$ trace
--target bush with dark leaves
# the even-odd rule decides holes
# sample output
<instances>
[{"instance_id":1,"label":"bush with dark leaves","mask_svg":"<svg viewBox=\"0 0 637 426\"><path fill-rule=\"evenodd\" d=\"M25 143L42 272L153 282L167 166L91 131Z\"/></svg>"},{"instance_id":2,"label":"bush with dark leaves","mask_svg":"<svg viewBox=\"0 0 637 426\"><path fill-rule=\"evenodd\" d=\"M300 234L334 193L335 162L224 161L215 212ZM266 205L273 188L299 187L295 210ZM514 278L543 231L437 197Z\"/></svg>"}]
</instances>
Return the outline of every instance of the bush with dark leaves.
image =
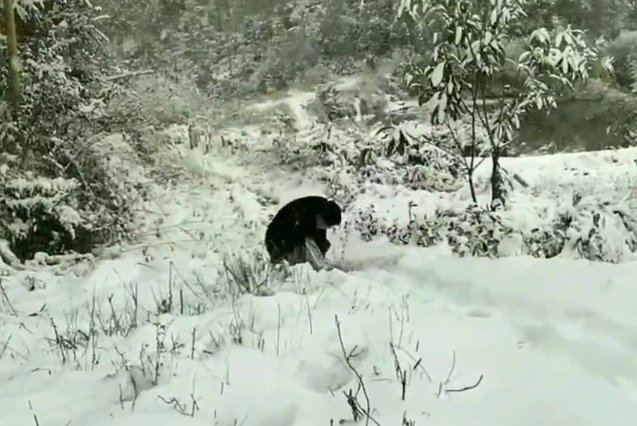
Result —
<instances>
[{"instance_id":1,"label":"bush with dark leaves","mask_svg":"<svg viewBox=\"0 0 637 426\"><path fill-rule=\"evenodd\" d=\"M22 260L32 257L38 251L56 255L67 251L86 252L97 245L125 236L132 213L127 193L122 193L114 175L109 170L108 155L98 146L102 131L108 131L110 118L105 112L109 96L118 85L107 77L115 71L110 60L104 37L95 26L100 10L84 0L45 0L27 4L18 16L22 85L22 101L18 111L0 110L0 148L9 155L1 176L0 239L4 239ZM6 80L0 80L0 92L6 92ZM0 50L4 50L3 42L0 38Z\"/></svg>"},{"instance_id":2,"label":"bush with dark leaves","mask_svg":"<svg viewBox=\"0 0 637 426\"><path fill-rule=\"evenodd\" d=\"M505 240L512 241L520 246L515 248L515 254L525 254L541 258L550 258L565 254L590 260L617 263L634 258L637 253L637 208L628 204L599 202L589 199L581 203L582 197L575 197L573 205L560 207L551 220L529 230L515 228L510 217L514 212L496 213L472 204L465 209L437 209L433 217L411 218L407 225L383 222L372 205L354 212L353 229L366 241L383 236L396 244L413 244L425 247L445 242L449 245L454 253L460 256L501 257L513 254L503 249Z\"/></svg>"}]
</instances>

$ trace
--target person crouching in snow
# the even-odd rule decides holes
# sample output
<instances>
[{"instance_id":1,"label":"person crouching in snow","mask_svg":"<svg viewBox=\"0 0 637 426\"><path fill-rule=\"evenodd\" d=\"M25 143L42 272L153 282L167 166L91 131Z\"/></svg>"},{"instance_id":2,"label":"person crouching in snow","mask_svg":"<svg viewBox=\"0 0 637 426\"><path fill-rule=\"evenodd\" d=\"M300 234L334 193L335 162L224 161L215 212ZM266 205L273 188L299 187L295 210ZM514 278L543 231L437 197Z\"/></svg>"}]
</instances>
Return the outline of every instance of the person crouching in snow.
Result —
<instances>
[{"instance_id":1,"label":"person crouching in snow","mask_svg":"<svg viewBox=\"0 0 637 426\"><path fill-rule=\"evenodd\" d=\"M272 263L279 264L285 261L290 265L309 262L315 270L332 269L325 257L332 243L327 239L327 229L341 224L342 216L342 210L336 202L320 196L306 196L292 201L282 207L273 218L267 228L265 236L265 244Z\"/></svg>"}]
</instances>

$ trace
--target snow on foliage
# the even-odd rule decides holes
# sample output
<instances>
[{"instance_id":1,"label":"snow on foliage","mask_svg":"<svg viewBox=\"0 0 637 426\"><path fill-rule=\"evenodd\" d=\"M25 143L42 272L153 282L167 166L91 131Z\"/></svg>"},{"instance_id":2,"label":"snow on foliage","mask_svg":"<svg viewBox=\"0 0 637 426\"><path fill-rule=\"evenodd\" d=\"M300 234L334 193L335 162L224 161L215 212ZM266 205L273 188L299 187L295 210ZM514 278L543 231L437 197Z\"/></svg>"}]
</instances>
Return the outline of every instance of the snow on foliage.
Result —
<instances>
[{"instance_id":1,"label":"snow on foliage","mask_svg":"<svg viewBox=\"0 0 637 426\"><path fill-rule=\"evenodd\" d=\"M326 182L328 194L348 208L349 226L366 240L384 236L396 244L412 244L427 246L443 243L448 244L457 255L496 257L523 254L544 258L564 255L609 262L627 261L635 256L637 235L634 224L637 217L637 207L629 194L636 182L630 160L623 161L618 167L626 176L604 195L587 194L585 181L575 188L546 188L529 184L524 171L508 170L515 167L515 158L501 159L506 183L513 193L512 206L497 212L471 203L466 197L467 157L474 148L476 157L476 192L488 195L488 178L483 171L489 167L488 146L483 127L477 126L474 134L466 120L460 120L448 126L430 126L417 121L407 121L391 126L365 121L365 115L356 120L346 115L335 117L327 123L310 122L303 128L292 133L281 132L276 152L286 164L297 165L298 169L311 170L314 177ZM412 193L411 198L405 196L404 205L391 207L405 213L399 220L384 217L375 200L365 204L371 193L395 193L398 187L401 193ZM427 214L419 215L411 211L413 205L421 204L424 193L427 203L434 203ZM329 106L338 96L333 95L336 84L330 86ZM519 216L531 218L520 222ZM317 97L312 105L322 101ZM313 105L310 110L321 110ZM471 139L479 141L472 146Z\"/></svg>"},{"instance_id":2,"label":"snow on foliage","mask_svg":"<svg viewBox=\"0 0 637 426\"><path fill-rule=\"evenodd\" d=\"M289 198L317 191L309 177L273 162L282 150L271 146L277 132L262 136L258 128L246 127L207 134L201 144L190 144L186 125L164 131L172 143L156 144L155 160L180 177L154 184L139 227L139 246L125 245L114 259L78 264L70 268L44 268L13 271L0 284L0 370L5 379L0 387L0 410L8 423L19 426L40 422L123 426L167 422L181 426L202 424L308 426L357 421L384 424L485 424L560 425L572 419L585 426L617 425L634 413L634 349L630 337L635 325L633 263L618 265L567 259L538 260L516 255L533 228L554 230L553 220L569 213L579 236L596 223L604 239L622 231L612 218L619 209L629 214L634 206L616 197L630 184L632 150L623 151L615 163L604 154L503 159L503 166L525 178L528 186L513 186L509 207L495 212L472 204L462 176L457 177L458 188L448 192L361 180L357 168L314 164L306 174L340 172L356 189L340 233L332 234L334 262L347 269L317 272L299 265L287 271L274 271L258 249L268 217ZM572 196L587 177L561 172L577 166L594 177L602 173L615 186ZM401 168L402 155L379 152L365 172L373 176L379 161ZM488 183L478 168L475 180L481 203L486 204ZM304 123L298 122L296 146L304 153L313 142L303 138ZM351 222L363 208L367 213L358 232ZM117 172L135 169L124 155ZM605 253L621 253L621 242L617 241ZM560 409L536 409L557 400ZM125 140L114 137L110 142L117 149ZM474 257L513 255L506 260ZM608 216L594 219L602 205ZM561 386L546 386L547 380L559 380ZM342 140L346 152L356 142ZM376 240L382 234L394 244ZM360 242L368 231L371 242Z\"/></svg>"}]
</instances>

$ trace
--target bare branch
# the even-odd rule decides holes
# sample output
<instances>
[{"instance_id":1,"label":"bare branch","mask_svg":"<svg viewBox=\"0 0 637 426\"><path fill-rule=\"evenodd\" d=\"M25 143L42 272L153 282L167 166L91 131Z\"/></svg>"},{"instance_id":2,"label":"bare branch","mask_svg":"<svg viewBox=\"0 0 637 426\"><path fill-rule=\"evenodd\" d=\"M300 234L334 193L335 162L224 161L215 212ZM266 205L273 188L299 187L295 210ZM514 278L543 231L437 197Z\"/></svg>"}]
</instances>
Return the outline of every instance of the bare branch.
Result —
<instances>
[{"instance_id":1,"label":"bare branch","mask_svg":"<svg viewBox=\"0 0 637 426\"><path fill-rule=\"evenodd\" d=\"M343 341L338 315L335 315L335 321L339 342L346 366L349 368L356 377L358 382L359 388L363 393L365 400L366 407L364 409L358 405L356 406L366 415L366 420L365 425L368 426L370 421L379 426L381 425L375 419L371 417L371 403L361 375L352 364L350 360L356 347L348 354ZM353 402L350 398L352 395L350 390L350 395L346 394L349 403Z\"/></svg>"},{"instance_id":2,"label":"bare branch","mask_svg":"<svg viewBox=\"0 0 637 426\"><path fill-rule=\"evenodd\" d=\"M112 82L123 79L135 77L143 75L147 75L152 74L155 72L152 70L142 70L140 71L128 72L117 75L105 77L103 77L103 80L107 82Z\"/></svg>"},{"instance_id":3,"label":"bare branch","mask_svg":"<svg viewBox=\"0 0 637 426\"><path fill-rule=\"evenodd\" d=\"M449 372L445 381L444 384L445 385L449 384L450 381L455 370L456 362L456 354L455 349L452 353L452 364L451 364Z\"/></svg>"},{"instance_id":4,"label":"bare branch","mask_svg":"<svg viewBox=\"0 0 637 426\"><path fill-rule=\"evenodd\" d=\"M476 382L472 385L467 386L459 388L455 388L445 389L445 393L459 393L475 389L476 388L480 385L482 381L484 376L481 374Z\"/></svg>"}]
</instances>

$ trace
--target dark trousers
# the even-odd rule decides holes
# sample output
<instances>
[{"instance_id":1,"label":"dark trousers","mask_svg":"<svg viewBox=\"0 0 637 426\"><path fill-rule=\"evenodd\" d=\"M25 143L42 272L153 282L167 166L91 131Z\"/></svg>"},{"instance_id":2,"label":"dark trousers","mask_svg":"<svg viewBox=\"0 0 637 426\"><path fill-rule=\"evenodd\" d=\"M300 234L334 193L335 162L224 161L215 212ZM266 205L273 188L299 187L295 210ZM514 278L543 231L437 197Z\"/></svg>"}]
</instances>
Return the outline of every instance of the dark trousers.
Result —
<instances>
[{"instance_id":1,"label":"dark trousers","mask_svg":"<svg viewBox=\"0 0 637 426\"><path fill-rule=\"evenodd\" d=\"M282 246L271 240L266 240L266 248L270 256L271 262L276 264L281 263L285 260L291 265L308 262L308 252L305 243L295 245L291 247ZM324 257L332 244L326 239L319 241L315 241L322 254Z\"/></svg>"}]
</instances>

